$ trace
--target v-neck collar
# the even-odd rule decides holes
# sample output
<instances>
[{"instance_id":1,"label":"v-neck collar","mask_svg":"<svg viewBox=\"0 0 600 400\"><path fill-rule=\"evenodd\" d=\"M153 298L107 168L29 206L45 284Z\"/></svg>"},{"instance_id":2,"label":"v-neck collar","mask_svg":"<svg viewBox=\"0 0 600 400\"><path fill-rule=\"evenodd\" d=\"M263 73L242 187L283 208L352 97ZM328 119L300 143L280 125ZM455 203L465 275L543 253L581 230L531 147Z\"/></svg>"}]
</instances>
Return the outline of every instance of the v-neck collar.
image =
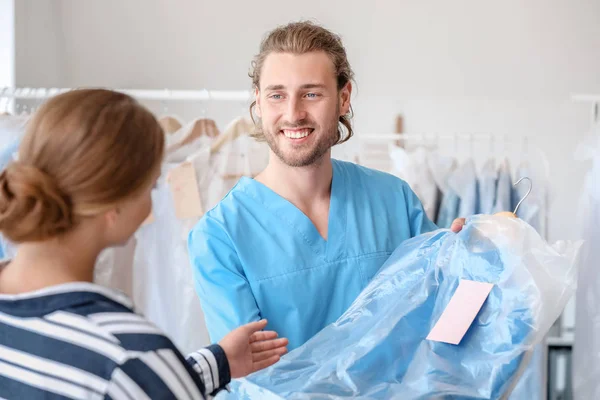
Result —
<instances>
[{"instance_id":1,"label":"v-neck collar","mask_svg":"<svg viewBox=\"0 0 600 400\"><path fill-rule=\"evenodd\" d=\"M327 241L323 238L312 221L300 209L265 185L253 179L243 176L238 183L238 188L259 202L279 219L288 225L291 234L299 234L305 243L318 255L323 256L327 262L340 258L343 252L346 234L347 202L347 189L345 172L337 160L332 160L332 180L328 221L328 228Z\"/></svg>"}]
</instances>

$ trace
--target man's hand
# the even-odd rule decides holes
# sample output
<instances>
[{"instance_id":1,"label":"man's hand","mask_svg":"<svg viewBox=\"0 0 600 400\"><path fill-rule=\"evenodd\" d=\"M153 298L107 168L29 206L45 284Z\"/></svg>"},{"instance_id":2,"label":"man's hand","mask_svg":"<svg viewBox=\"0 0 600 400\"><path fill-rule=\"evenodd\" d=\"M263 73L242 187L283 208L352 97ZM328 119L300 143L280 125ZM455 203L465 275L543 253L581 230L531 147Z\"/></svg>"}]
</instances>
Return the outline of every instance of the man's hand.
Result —
<instances>
[{"instance_id":1,"label":"man's hand","mask_svg":"<svg viewBox=\"0 0 600 400\"><path fill-rule=\"evenodd\" d=\"M270 366L278 362L281 356L287 352L286 347L289 341L284 338L277 339L277 333L273 331L260 331L268 325L266 320L260 321L244 325L232 331L222 339L219 344L223 349L227 357L229 364L232 378L240 378Z\"/></svg>"},{"instance_id":2,"label":"man's hand","mask_svg":"<svg viewBox=\"0 0 600 400\"><path fill-rule=\"evenodd\" d=\"M451 228L450 228L452 232L456 233L460 232L465 224L466 220L466 218L456 218L452 223Z\"/></svg>"}]
</instances>

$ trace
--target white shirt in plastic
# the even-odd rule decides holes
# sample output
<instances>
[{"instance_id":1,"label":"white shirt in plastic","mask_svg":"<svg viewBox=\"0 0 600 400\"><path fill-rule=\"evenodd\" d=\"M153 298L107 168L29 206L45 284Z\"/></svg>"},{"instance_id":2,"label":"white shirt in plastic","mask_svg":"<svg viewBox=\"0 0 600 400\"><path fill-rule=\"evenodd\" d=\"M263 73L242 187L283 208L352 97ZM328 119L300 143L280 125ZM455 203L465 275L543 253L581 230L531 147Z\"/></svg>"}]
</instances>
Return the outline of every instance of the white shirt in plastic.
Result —
<instances>
[{"instance_id":1,"label":"white shirt in plastic","mask_svg":"<svg viewBox=\"0 0 600 400\"><path fill-rule=\"evenodd\" d=\"M421 201L424 209L430 220L434 221L436 218L437 210L441 194L430 168L428 164L428 159L433 154L421 146L413 151L408 152L403 148L394 145L390 145L390 156L394 165L393 174L406 181Z\"/></svg>"},{"instance_id":2,"label":"white shirt in plastic","mask_svg":"<svg viewBox=\"0 0 600 400\"><path fill-rule=\"evenodd\" d=\"M195 292L192 271L188 257L186 241L182 234L184 231L183 222L176 217L173 197L166 179L167 172L177 165L169 165L164 168L163 173L153 193L153 211L154 221L140 228L136 234L137 243L133 265L133 299L138 310L165 332L183 353L191 352L209 344L209 338L199 300Z\"/></svg>"}]
</instances>

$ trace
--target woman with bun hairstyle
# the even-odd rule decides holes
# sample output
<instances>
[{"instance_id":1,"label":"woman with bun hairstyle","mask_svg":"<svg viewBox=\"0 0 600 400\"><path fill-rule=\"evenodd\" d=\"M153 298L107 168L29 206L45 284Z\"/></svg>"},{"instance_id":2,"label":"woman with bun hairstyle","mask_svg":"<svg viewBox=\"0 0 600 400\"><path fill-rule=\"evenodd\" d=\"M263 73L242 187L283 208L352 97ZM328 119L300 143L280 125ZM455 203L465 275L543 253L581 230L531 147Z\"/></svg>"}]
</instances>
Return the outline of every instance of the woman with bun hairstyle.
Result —
<instances>
[{"instance_id":1,"label":"woman with bun hairstyle","mask_svg":"<svg viewBox=\"0 0 600 400\"><path fill-rule=\"evenodd\" d=\"M125 243L151 212L151 191L160 173L165 143L163 131L152 114L131 97L121 93L98 89L68 91L47 101L30 120L18 153L18 160L9 164L0 175L0 233L19 245L15 258L0 263L0 399L200 399L213 395L227 385L231 378L241 377L275 363L286 350L287 339L278 339L275 332L263 331L266 320L245 325L233 331L219 343L200 350L184 358L169 339L152 324L134 312L132 302L121 293L92 283L96 258L103 249Z\"/></svg>"}]
</instances>

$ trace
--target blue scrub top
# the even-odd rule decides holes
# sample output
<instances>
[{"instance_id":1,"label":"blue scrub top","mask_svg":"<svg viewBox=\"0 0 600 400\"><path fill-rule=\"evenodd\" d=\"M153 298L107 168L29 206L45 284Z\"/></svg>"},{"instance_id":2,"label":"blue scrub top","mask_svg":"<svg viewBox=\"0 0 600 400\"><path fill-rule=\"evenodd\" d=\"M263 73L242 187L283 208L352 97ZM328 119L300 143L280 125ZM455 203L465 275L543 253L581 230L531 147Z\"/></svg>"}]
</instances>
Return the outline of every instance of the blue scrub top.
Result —
<instances>
[{"instance_id":1,"label":"blue scrub top","mask_svg":"<svg viewBox=\"0 0 600 400\"><path fill-rule=\"evenodd\" d=\"M262 184L252 179L243 178L217 206L205 214L190 234L188 242L190 258L193 266L196 289L200 298L211 340L216 343L229 332L243 324L265 318L269 320L267 328L289 339L289 350L297 348L344 313L400 243L410 238L437 228L427 217L418 198L405 182L394 176L346 162L332 160L333 172L327 241L323 239L310 219L295 206Z\"/></svg>"}]
</instances>

